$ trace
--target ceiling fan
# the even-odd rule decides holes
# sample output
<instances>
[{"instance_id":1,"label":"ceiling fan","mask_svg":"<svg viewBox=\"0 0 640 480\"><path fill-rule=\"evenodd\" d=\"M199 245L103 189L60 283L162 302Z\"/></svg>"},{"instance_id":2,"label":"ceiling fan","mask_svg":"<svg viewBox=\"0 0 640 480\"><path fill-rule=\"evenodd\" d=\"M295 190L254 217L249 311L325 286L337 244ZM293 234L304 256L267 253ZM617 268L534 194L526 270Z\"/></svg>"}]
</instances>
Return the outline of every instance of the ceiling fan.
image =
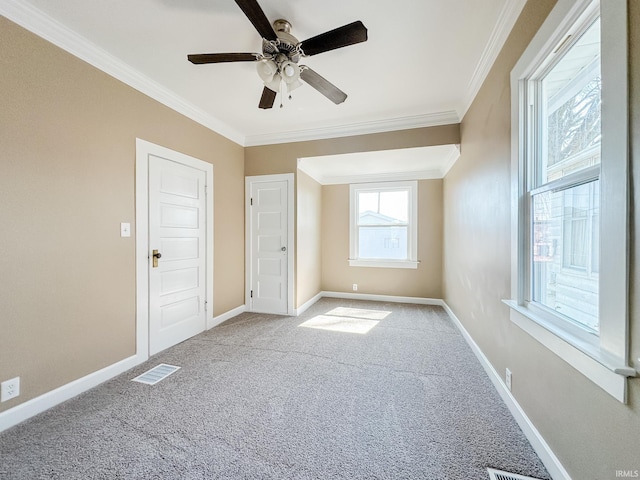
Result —
<instances>
[{"instance_id":1,"label":"ceiling fan","mask_svg":"<svg viewBox=\"0 0 640 480\"><path fill-rule=\"evenodd\" d=\"M272 26L256 0L235 0L238 5L262 37L262 53L226 53L188 54L188 60L195 64L203 64L233 62L258 62L257 66L258 74L265 84L258 108L267 109L272 108L277 94L284 83L289 94L294 89L302 85L301 79L336 104L344 102L348 95L306 65L297 65L301 58L367 41L367 29L360 20L313 37L301 42L291 34L291 25L288 21L280 19L275 21Z\"/></svg>"}]
</instances>

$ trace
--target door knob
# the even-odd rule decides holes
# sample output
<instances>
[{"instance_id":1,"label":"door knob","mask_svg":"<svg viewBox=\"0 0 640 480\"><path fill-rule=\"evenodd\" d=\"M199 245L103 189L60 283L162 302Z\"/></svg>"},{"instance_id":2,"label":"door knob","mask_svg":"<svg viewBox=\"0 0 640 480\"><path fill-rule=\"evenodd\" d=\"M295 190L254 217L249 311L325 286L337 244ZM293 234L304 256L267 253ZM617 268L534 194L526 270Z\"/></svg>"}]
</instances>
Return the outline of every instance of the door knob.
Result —
<instances>
[{"instance_id":1,"label":"door knob","mask_svg":"<svg viewBox=\"0 0 640 480\"><path fill-rule=\"evenodd\" d=\"M158 259L161 258L162 254L157 251L159 250L153 250L152 254L153 262L153 268L157 268L158 266Z\"/></svg>"},{"instance_id":2,"label":"door knob","mask_svg":"<svg viewBox=\"0 0 640 480\"><path fill-rule=\"evenodd\" d=\"M284 247L281 247L281 251L285 252L287 250L286 246L282 246Z\"/></svg>"}]
</instances>

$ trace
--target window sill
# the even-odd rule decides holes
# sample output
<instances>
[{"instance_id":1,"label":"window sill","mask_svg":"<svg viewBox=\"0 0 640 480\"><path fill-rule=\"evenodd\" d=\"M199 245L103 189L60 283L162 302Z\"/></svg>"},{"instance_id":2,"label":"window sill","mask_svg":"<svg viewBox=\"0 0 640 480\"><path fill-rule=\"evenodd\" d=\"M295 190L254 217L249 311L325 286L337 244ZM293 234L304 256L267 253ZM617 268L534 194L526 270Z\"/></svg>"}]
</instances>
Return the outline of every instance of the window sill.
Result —
<instances>
[{"instance_id":1,"label":"window sill","mask_svg":"<svg viewBox=\"0 0 640 480\"><path fill-rule=\"evenodd\" d=\"M415 269L419 266L419 261L393 260L370 260L352 259L348 259L349 266L362 267L387 268Z\"/></svg>"},{"instance_id":2,"label":"window sill","mask_svg":"<svg viewBox=\"0 0 640 480\"><path fill-rule=\"evenodd\" d=\"M511 309L510 320L546 347L622 403L626 403L626 389L627 385L626 378L630 376L636 376L635 370L625 365L621 365L604 352L596 348L590 348L546 320L525 307L520 305L514 300L502 300Z\"/></svg>"}]
</instances>

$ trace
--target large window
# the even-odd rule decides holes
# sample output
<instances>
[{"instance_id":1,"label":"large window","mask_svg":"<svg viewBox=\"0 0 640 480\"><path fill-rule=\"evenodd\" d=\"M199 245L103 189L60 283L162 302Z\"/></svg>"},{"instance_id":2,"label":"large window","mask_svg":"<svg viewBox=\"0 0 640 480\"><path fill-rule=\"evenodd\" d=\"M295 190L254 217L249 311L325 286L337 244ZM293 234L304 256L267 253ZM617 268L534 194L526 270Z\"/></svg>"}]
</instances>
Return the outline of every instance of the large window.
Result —
<instances>
[{"instance_id":1,"label":"large window","mask_svg":"<svg viewBox=\"0 0 640 480\"><path fill-rule=\"evenodd\" d=\"M625 401L627 376L636 375L628 365L627 312L627 151L626 2L599 2L595 0L560 0L512 72L513 172L518 191L514 199L514 216L518 223L513 238L513 257L512 300L507 302L512 308L512 320L621 401Z\"/></svg>"},{"instance_id":2,"label":"large window","mask_svg":"<svg viewBox=\"0 0 640 480\"><path fill-rule=\"evenodd\" d=\"M403 268L417 268L417 181L410 182L395 182L368 184L351 184L350 189L350 258L349 262L351 266L365 266Z\"/></svg>"}]
</instances>

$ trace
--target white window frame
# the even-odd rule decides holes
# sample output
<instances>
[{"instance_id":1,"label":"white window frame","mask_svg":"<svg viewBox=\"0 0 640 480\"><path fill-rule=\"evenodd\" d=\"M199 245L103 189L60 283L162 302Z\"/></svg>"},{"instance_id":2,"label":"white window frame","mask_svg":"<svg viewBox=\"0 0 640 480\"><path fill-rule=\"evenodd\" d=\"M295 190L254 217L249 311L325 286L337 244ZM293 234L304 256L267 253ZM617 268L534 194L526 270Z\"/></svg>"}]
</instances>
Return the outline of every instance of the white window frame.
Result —
<instances>
[{"instance_id":1,"label":"white window frame","mask_svg":"<svg viewBox=\"0 0 640 480\"><path fill-rule=\"evenodd\" d=\"M418 207L418 181L404 181L402 182L390 182L350 184L350 252L349 265L360 267L397 268L409 268L416 269L419 263L417 256L418 217L417 213ZM357 197L360 192L378 192L405 189L409 191L409 205L407 243L408 260L386 259L360 259L358 251L359 241L358 237L359 231L357 223L358 215Z\"/></svg>"},{"instance_id":2,"label":"white window frame","mask_svg":"<svg viewBox=\"0 0 640 480\"><path fill-rule=\"evenodd\" d=\"M563 41L575 30L600 2L592 0L559 0L511 73L512 137L512 216L511 299L504 302L511 307L511 320L556 354L621 402L626 403L627 377L636 376L637 372L629 363L628 312L628 269L629 261L628 216L629 207L628 102L627 1L602 1L599 6L601 23L602 119L602 134L600 180L600 226L599 311L600 332L598 337L584 335L580 328L573 328L566 322L560 322L531 302L529 258L530 252L529 201L526 183L529 127L526 120L528 107L527 94L528 80L550 56L557 52Z\"/></svg>"}]
</instances>

